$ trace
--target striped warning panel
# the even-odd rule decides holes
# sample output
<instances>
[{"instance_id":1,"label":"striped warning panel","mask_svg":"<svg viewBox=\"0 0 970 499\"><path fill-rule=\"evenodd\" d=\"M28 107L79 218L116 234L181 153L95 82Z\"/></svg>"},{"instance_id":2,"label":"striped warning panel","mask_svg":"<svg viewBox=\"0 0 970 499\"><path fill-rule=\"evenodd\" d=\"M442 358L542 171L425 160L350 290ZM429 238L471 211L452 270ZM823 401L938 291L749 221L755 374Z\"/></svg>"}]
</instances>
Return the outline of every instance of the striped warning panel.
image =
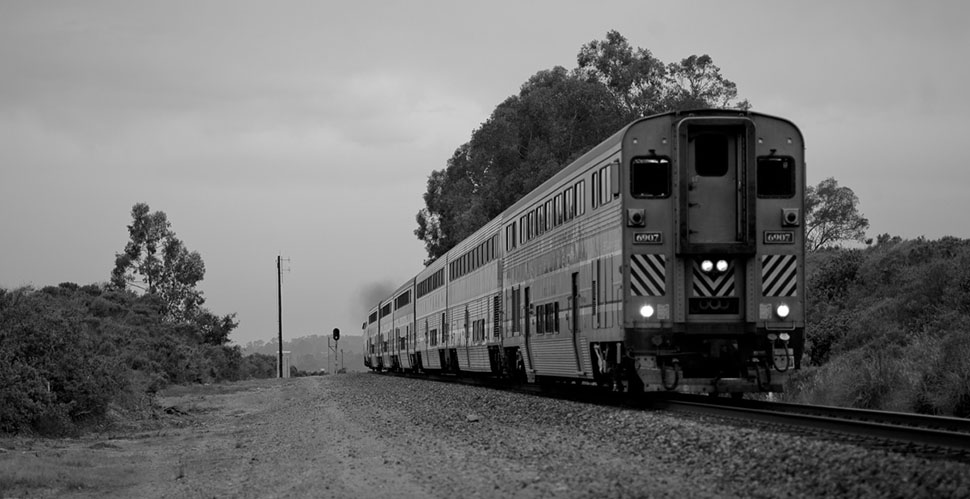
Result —
<instances>
[{"instance_id":1,"label":"striped warning panel","mask_svg":"<svg viewBox=\"0 0 970 499\"><path fill-rule=\"evenodd\" d=\"M700 297L727 297L735 295L735 274L733 261L729 263L728 269L722 273L715 272L707 273L701 271L700 260L693 260L693 296Z\"/></svg>"},{"instance_id":2,"label":"striped warning panel","mask_svg":"<svg viewBox=\"0 0 970 499\"><path fill-rule=\"evenodd\" d=\"M631 292L633 296L665 296L665 255L651 254L644 255L638 254L634 254L631 258Z\"/></svg>"},{"instance_id":3,"label":"striped warning panel","mask_svg":"<svg viewBox=\"0 0 970 499\"><path fill-rule=\"evenodd\" d=\"M797 296L797 260L795 255L764 255L762 258L762 294L767 297L782 297Z\"/></svg>"}]
</instances>

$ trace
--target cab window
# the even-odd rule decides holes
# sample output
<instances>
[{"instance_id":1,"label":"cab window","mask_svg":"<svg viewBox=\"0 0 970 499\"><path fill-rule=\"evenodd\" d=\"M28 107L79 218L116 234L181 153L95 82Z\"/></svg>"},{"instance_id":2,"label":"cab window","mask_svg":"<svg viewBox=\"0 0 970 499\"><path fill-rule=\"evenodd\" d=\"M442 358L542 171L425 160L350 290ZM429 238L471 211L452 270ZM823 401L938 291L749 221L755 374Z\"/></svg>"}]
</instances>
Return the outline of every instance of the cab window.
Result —
<instances>
[{"instance_id":1,"label":"cab window","mask_svg":"<svg viewBox=\"0 0 970 499\"><path fill-rule=\"evenodd\" d=\"M759 157L757 164L757 194L759 198L792 198L795 193L795 174L794 159L790 157L768 156L770 157Z\"/></svg>"},{"instance_id":2,"label":"cab window","mask_svg":"<svg viewBox=\"0 0 970 499\"><path fill-rule=\"evenodd\" d=\"M631 195L636 198L664 198L670 196L671 186L671 169L669 159L661 157L641 157L632 159L631 168Z\"/></svg>"}]
</instances>

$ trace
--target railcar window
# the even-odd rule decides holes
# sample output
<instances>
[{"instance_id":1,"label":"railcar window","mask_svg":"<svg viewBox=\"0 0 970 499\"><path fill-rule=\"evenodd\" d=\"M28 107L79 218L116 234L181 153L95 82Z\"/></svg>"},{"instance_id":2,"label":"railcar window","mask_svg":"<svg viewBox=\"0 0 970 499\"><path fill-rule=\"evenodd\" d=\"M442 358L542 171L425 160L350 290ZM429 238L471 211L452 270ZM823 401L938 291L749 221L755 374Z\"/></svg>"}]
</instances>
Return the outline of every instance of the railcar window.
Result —
<instances>
[{"instance_id":1,"label":"railcar window","mask_svg":"<svg viewBox=\"0 0 970 499\"><path fill-rule=\"evenodd\" d=\"M598 173L593 171L592 175L591 198L592 208L594 209L598 207L598 179Z\"/></svg>"},{"instance_id":2,"label":"railcar window","mask_svg":"<svg viewBox=\"0 0 970 499\"><path fill-rule=\"evenodd\" d=\"M507 251L510 251L516 248L516 222L513 221L507 228L506 240L507 246Z\"/></svg>"},{"instance_id":3,"label":"railcar window","mask_svg":"<svg viewBox=\"0 0 970 499\"><path fill-rule=\"evenodd\" d=\"M769 157L759 157L757 165L757 193L759 198L789 198L795 195L795 174L794 159L790 157L781 157L771 156Z\"/></svg>"},{"instance_id":4,"label":"railcar window","mask_svg":"<svg viewBox=\"0 0 970 499\"><path fill-rule=\"evenodd\" d=\"M565 192L561 192L556 196L560 200L558 214L557 213L558 220L560 224L567 222L569 220L566 216L566 199Z\"/></svg>"},{"instance_id":5,"label":"railcar window","mask_svg":"<svg viewBox=\"0 0 970 499\"><path fill-rule=\"evenodd\" d=\"M581 180L575 184L574 189L576 194L576 198L577 216L585 214L585 181Z\"/></svg>"},{"instance_id":6,"label":"railcar window","mask_svg":"<svg viewBox=\"0 0 970 499\"><path fill-rule=\"evenodd\" d=\"M545 305L536 305L536 334L543 334L545 330L544 327L545 309Z\"/></svg>"},{"instance_id":7,"label":"railcar window","mask_svg":"<svg viewBox=\"0 0 970 499\"><path fill-rule=\"evenodd\" d=\"M554 227L553 218L553 214L554 212L552 208L553 202L551 199L544 202L543 209L545 216L545 230L550 230Z\"/></svg>"},{"instance_id":8,"label":"railcar window","mask_svg":"<svg viewBox=\"0 0 970 499\"><path fill-rule=\"evenodd\" d=\"M560 331L559 318L559 304L557 300L554 305L554 318L555 330L557 333Z\"/></svg>"},{"instance_id":9,"label":"railcar window","mask_svg":"<svg viewBox=\"0 0 970 499\"><path fill-rule=\"evenodd\" d=\"M603 205L607 204L611 199L610 190L610 180L608 166L604 166L599 170L600 187L600 191L599 195L600 199L600 204Z\"/></svg>"},{"instance_id":10,"label":"railcar window","mask_svg":"<svg viewBox=\"0 0 970 499\"><path fill-rule=\"evenodd\" d=\"M730 159L729 148L729 141L727 135L716 133L707 133L696 136L694 146L694 163L696 174L702 176L723 176L728 172Z\"/></svg>"},{"instance_id":11,"label":"railcar window","mask_svg":"<svg viewBox=\"0 0 970 499\"><path fill-rule=\"evenodd\" d=\"M670 195L671 187L671 168L669 160L665 158L650 157L648 158L634 158L631 163L631 195L635 198L665 198Z\"/></svg>"},{"instance_id":12,"label":"railcar window","mask_svg":"<svg viewBox=\"0 0 970 499\"><path fill-rule=\"evenodd\" d=\"M572 188L568 188L564 193L565 203L565 212L564 221L568 221L572 219L574 214L574 194Z\"/></svg>"}]
</instances>

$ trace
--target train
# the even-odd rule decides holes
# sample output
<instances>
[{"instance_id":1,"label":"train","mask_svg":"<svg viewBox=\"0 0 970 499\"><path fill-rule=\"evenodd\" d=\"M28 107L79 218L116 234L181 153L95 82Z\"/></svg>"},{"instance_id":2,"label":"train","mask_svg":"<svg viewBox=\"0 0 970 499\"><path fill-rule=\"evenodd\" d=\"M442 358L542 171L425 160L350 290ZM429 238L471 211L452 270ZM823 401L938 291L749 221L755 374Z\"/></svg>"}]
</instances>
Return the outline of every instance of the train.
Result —
<instances>
[{"instance_id":1,"label":"train","mask_svg":"<svg viewBox=\"0 0 970 499\"><path fill-rule=\"evenodd\" d=\"M365 366L373 370L492 377L523 383L565 383L594 385L621 392L670 392L741 396L749 392L781 392L787 378L800 367L805 332L805 168L803 135L794 123L786 119L750 111L710 109L658 114L633 121L571 163L372 306L362 326Z\"/></svg>"}]
</instances>

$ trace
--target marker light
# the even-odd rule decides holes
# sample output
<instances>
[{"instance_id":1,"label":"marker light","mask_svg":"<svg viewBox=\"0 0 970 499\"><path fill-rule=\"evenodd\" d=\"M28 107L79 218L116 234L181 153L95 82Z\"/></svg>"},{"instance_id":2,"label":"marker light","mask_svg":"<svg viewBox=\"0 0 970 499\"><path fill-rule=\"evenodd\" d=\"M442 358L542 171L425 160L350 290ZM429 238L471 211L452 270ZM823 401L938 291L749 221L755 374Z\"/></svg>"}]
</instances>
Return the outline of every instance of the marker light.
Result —
<instances>
[{"instance_id":1,"label":"marker light","mask_svg":"<svg viewBox=\"0 0 970 499\"><path fill-rule=\"evenodd\" d=\"M653 316L655 312L654 307L648 304L641 307L640 312L641 316L645 318L649 318Z\"/></svg>"},{"instance_id":2,"label":"marker light","mask_svg":"<svg viewBox=\"0 0 970 499\"><path fill-rule=\"evenodd\" d=\"M790 335L787 333L783 333L779 334L779 339L783 341L787 341L790 339Z\"/></svg>"},{"instance_id":3,"label":"marker light","mask_svg":"<svg viewBox=\"0 0 970 499\"><path fill-rule=\"evenodd\" d=\"M719 260L716 265L718 272L725 272L728 268L728 262L725 260Z\"/></svg>"},{"instance_id":4,"label":"marker light","mask_svg":"<svg viewBox=\"0 0 970 499\"><path fill-rule=\"evenodd\" d=\"M789 306L786 304L781 304L777 306L776 312L779 317L783 319L788 317L790 310Z\"/></svg>"},{"instance_id":5,"label":"marker light","mask_svg":"<svg viewBox=\"0 0 970 499\"><path fill-rule=\"evenodd\" d=\"M701 264L701 270L706 273L707 273L711 272L714 266L713 262L709 260L704 260Z\"/></svg>"}]
</instances>

